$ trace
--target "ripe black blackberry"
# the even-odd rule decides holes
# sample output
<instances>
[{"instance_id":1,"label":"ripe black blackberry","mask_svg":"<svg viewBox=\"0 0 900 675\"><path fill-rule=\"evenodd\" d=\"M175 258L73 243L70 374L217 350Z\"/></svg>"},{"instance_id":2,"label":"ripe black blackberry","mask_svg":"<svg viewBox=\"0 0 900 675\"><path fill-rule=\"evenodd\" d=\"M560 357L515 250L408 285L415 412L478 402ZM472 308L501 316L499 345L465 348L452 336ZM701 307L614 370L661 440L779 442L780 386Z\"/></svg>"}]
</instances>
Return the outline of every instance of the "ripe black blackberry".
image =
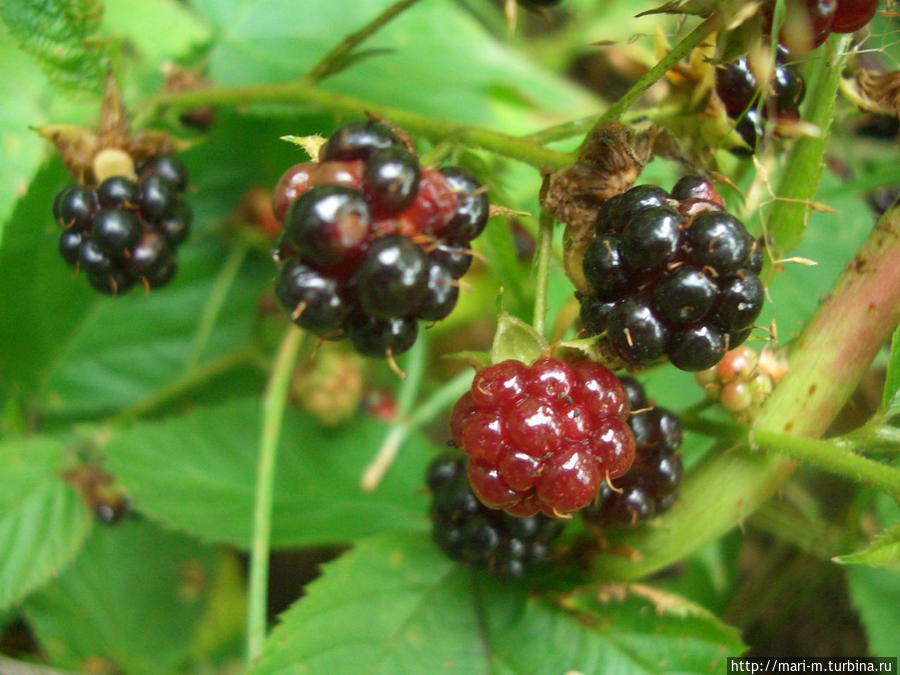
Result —
<instances>
[{"instance_id":1,"label":"ripe black blackberry","mask_svg":"<svg viewBox=\"0 0 900 675\"><path fill-rule=\"evenodd\" d=\"M735 122L735 129L746 145L746 149L739 148L732 150L739 154L753 152L762 140L765 120L770 117L778 121L795 121L799 119L799 105L803 100L805 89L803 78L794 66L786 62L790 54L780 45L776 55L775 71L770 79L768 92L761 92L758 78L745 56L716 68L715 91L725 108L727 115Z\"/></svg>"},{"instance_id":2,"label":"ripe black blackberry","mask_svg":"<svg viewBox=\"0 0 900 675\"><path fill-rule=\"evenodd\" d=\"M633 410L628 422L636 441L635 460L630 470L611 487L608 482L603 484L595 502L580 512L586 522L599 527L633 527L670 508L676 499L683 471L681 462L677 454L682 438L680 423L674 414L664 408L650 407L643 387L631 377L620 378Z\"/></svg>"},{"instance_id":3,"label":"ripe black blackberry","mask_svg":"<svg viewBox=\"0 0 900 675\"><path fill-rule=\"evenodd\" d=\"M490 206L482 184L463 167L422 168L403 133L371 120L351 123L337 129L321 148L318 162L306 162L287 169L272 195L275 215L285 225L274 256L282 266L275 293L281 306L299 326L327 339L349 338L356 350L365 355L393 357L410 348L416 339L419 321L437 321L449 315L458 299L458 281L471 264L470 242L485 228Z\"/></svg>"},{"instance_id":4,"label":"ripe black blackberry","mask_svg":"<svg viewBox=\"0 0 900 675\"><path fill-rule=\"evenodd\" d=\"M691 371L702 370L715 364L729 350L745 340L762 307L765 291L757 276L762 266L760 243L752 239L741 222L724 210L724 202L709 182L693 175L680 179L670 194L656 186L638 186L607 201L599 211L595 238L584 252L583 271L591 292L580 294L582 326L588 334L604 334L615 352L628 364L649 365L665 356L678 368Z\"/></svg>"},{"instance_id":5,"label":"ripe black blackberry","mask_svg":"<svg viewBox=\"0 0 900 675\"><path fill-rule=\"evenodd\" d=\"M59 252L65 262L85 274L93 288L110 295L121 295L139 282L149 289L164 286L172 279L177 268L174 250L186 239L192 220L190 206L182 197L189 181L186 169L176 157L156 154L134 168L138 181L123 175L108 176L94 188L79 184L68 185L58 193L53 203L53 216L62 229L59 241Z\"/></svg>"},{"instance_id":6,"label":"ripe black blackberry","mask_svg":"<svg viewBox=\"0 0 900 675\"><path fill-rule=\"evenodd\" d=\"M431 515L433 540L450 558L474 568L486 569L491 575L508 580L519 579L531 569L545 562L550 552L550 544L562 533L564 522L539 514L525 518L517 518L506 513L484 507L471 489L467 480L466 458L448 453L434 459L427 470L427 483L432 495Z\"/></svg>"}]
</instances>

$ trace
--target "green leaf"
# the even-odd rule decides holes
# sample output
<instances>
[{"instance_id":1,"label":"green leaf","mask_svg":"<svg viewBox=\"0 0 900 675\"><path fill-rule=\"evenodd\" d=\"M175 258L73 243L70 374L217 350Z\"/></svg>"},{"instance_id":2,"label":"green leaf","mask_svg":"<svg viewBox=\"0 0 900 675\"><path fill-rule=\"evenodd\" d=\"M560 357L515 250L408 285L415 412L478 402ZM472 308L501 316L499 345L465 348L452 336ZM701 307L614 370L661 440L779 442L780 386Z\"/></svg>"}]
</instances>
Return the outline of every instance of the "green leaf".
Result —
<instances>
[{"instance_id":1,"label":"green leaf","mask_svg":"<svg viewBox=\"0 0 900 675\"><path fill-rule=\"evenodd\" d=\"M136 425L112 440L106 447L110 470L121 480L138 510L169 525L182 528L207 540L227 542L249 547L260 426L258 402L254 399L203 409L189 416ZM436 451L420 437L411 437L379 487L372 493L363 493L358 483L386 431L384 424L365 418L331 431L290 408L286 413L277 463L272 536L273 546L328 544L344 542L379 531L393 529L423 529L426 525L426 507L423 489L425 466Z\"/></svg>"},{"instance_id":2,"label":"green leaf","mask_svg":"<svg viewBox=\"0 0 900 675\"><path fill-rule=\"evenodd\" d=\"M101 31L112 36L123 36L148 60L155 63L188 55L209 39L211 31L184 4L170 0L159 0L149 3L144 0L104 0L104 13Z\"/></svg>"},{"instance_id":3,"label":"green leaf","mask_svg":"<svg viewBox=\"0 0 900 675\"><path fill-rule=\"evenodd\" d=\"M512 134L534 129L535 125L595 113L596 103L589 94L541 68L497 40L455 3L420 2L386 25L362 45L363 50L382 52L356 64L321 83L326 89L411 111L467 123L503 122L504 131ZM381 13L394 0L339 0L307 6L300 21L284 20L299 12L294 0L236 0L225 4L219 0L199 0L193 4L197 12L216 25L220 36L210 53L210 74L215 81L227 86L292 80L310 69L343 38ZM514 97L492 95L497 88L517 93Z\"/></svg>"},{"instance_id":4,"label":"green leaf","mask_svg":"<svg viewBox=\"0 0 900 675\"><path fill-rule=\"evenodd\" d=\"M325 574L310 586L308 594L283 615L281 624L273 632L252 674L323 672L354 672L362 662L374 673L427 672L559 673L568 671L633 673L666 672L714 673L723 670L725 657L739 654L743 649L737 631L720 623L709 613L673 595L644 586L632 587L643 595L612 596L603 603L590 593L565 598L566 609L530 595L522 585L501 583L452 563L424 535L382 534L359 542L353 550L325 568Z\"/></svg>"},{"instance_id":5,"label":"green leaf","mask_svg":"<svg viewBox=\"0 0 900 675\"><path fill-rule=\"evenodd\" d=\"M855 566L848 569L848 577L851 600L858 611L864 628L869 639L869 655L883 657L900 657L900 644L897 639L897 627L900 623L900 574L897 570L879 569L862 566Z\"/></svg>"},{"instance_id":6,"label":"green leaf","mask_svg":"<svg viewBox=\"0 0 900 675\"><path fill-rule=\"evenodd\" d=\"M0 444L0 550L5 551L0 558L0 610L10 607L64 569L77 556L91 529L92 517L82 498L75 489L64 481L60 473L64 459L64 447L58 442L48 438L35 438L27 440L10 440Z\"/></svg>"},{"instance_id":7,"label":"green leaf","mask_svg":"<svg viewBox=\"0 0 900 675\"><path fill-rule=\"evenodd\" d=\"M845 564L857 564L878 567L890 567L900 570L900 521L886 530L880 535L867 547L863 550L858 552L835 557L833 561Z\"/></svg>"},{"instance_id":8,"label":"green leaf","mask_svg":"<svg viewBox=\"0 0 900 675\"><path fill-rule=\"evenodd\" d=\"M105 69L108 57L95 35L101 21L103 6L98 0L45 0L41 2L5 2L0 5L0 15L21 48L32 56L46 73L54 85L71 93L85 93L98 94L102 91Z\"/></svg>"},{"instance_id":9,"label":"green leaf","mask_svg":"<svg viewBox=\"0 0 900 675\"><path fill-rule=\"evenodd\" d=\"M81 670L89 660L95 670L102 663L102 672L123 672L136 675L177 673L189 654L192 639L203 611L214 567L212 554L184 536L159 530L150 523L127 517L114 527L98 527L75 563L56 581L29 599L24 607L25 615L43 650L57 666Z\"/></svg>"},{"instance_id":10,"label":"green leaf","mask_svg":"<svg viewBox=\"0 0 900 675\"><path fill-rule=\"evenodd\" d=\"M516 317L504 312L499 317L491 352L491 361L495 364L505 360L512 359L528 364L533 362L540 357L542 351L547 345L545 340L532 327Z\"/></svg>"},{"instance_id":11,"label":"green leaf","mask_svg":"<svg viewBox=\"0 0 900 675\"><path fill-rule=\"evenodd\" d=\"M892 336L890 357L888 363L882 399L882 406L887 416L890 417L900 413L900 327L898 327Z\"/></svg>"}]
</instances>

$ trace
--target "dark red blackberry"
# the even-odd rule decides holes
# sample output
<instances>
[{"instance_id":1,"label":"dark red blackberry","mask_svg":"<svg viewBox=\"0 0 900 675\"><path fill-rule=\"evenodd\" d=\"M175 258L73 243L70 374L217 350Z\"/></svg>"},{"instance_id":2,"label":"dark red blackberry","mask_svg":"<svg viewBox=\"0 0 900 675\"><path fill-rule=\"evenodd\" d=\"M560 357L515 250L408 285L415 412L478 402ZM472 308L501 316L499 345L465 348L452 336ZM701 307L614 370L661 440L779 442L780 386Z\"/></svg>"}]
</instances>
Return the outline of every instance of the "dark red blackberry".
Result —
<instances>
[{"instance_id":1,"label":"dark red blackberry","mask_svg":"<svg viewBox=\"0 0 900 675\"><path fill-rule=\"evenodd\" d=\"M329 335L340 331L349 312L349 305L342 299L337 281L324 276L295 258L290 258L282 267L275 289L275 294L279 303L297 325L320 335Z\"/></svg>"},{"instance_id":2,"label":"dark red blackberry","mask_svg":"<svg viewBox=\"0 0 900 675\"><path fill-rule=\"evenodd\" d=\"M784 23L779 34L779 43L791 52L803 52L814 49L823 43L832 31L833 23L837 7L837 0L789 0L786 4L786 13ZM772 24L772 9L768 6L767 11L769 16L768 23Z\"/></svg>"},{"instance_id":3,"label":"dark red blackberry","mask_svg":"<svg viewBox=\"0 0 900 675\"><path fill-rule=\"evenodd\" d=\"M365 160L376 151L402 144L397 136L386 125L373 121L361 121L347 124L338 129L321 148L319 158L321 163L333 160Z\"/></svg>"},{"instance_id":4,"label":"dark red blackberry","mask_svg":"<svg viewBox=\"0 0 900 675\"><path fill-rule=\"evenodd\" d=\"M113 208L101 210L94 216L91 235L94 244L106 254L115 258L119 258L130 248L137 244L143 234L143 226L137 217L131 212L124 209Z\"/></svg>"},{"instance_id":5,"label":"dark red blackberry","mask_svg":"<svg viewBox=\"0 0 900 675\"><path fill-rule=\"evenodd\" d=\"M729 116L733 118L738 116L751 105L759 93L758 82L750 67L746 57L741 57L736 60L717 67L715 73L715 89Z\"/></svg>"},{"instance_id":6,"label":"dark red blackberry","mask_svg":"<svg viewBox=\"0 0 900 675\"><path fill-rule=\"evenodd\" d=\"M450 558L477 569L484 569L490 574L499 578L511 580L518 579L547 559L551 544L562 532L564 523L539 514L523 518L518 518L483 506L472 491L467 480L466 460L458 455L444 454L433 460L428 469L427 480L432 496L430 512L433 539Z\"/></svg>"},{"instance_id":7,"label":"dark red blackberry","mask_svg":"<svg viewBox=\"0 0 900 675\"><path fill-rule=\"evenodd\" d=\"M418 325L414 319L397 317L384 319L358 314L352 314L346 324L349 337L356 351L364 355L374 357L396 356L408 350L415 342L418 331Z\"/></svg>"},{"instance_id":8,"label":"dark red blackberry","mask_svg":"<svg viewBox=\"0 0 900 675\"><path fill-rule=\"evenodd\" d=\"M421 173L418 160L402 146L393 146L373 153L365 163L363 178L364 189L376 215L389 215L398 213L409 207L416 198Z\"/></svg>"},{"instance_id":9,"label":"dark red blackberry","mask_svg":"<svg viewBox=\"0 0 900 675\"><path fill-rule=\"evenodd\" d=\"M762 268L761 244L751 238L741 222L723 210L724 202L711 183L699 177L685 177L676 184L671 197L660 200L661 188L638 190L634 188L613 199L614 205L605 210L597 237L586 247L582 270L591 291L579 294L582 326L589 335L604 334L614 351L629 364L650 365L666 355L677 367L688 370L705 369L727 350L742 341L761 310L764 293L756 273ZM623 205L631 203L638 211L629 213Z\"/></svg>"},{"instance_id":10,"label":"dark red blackberry","mask_svg":"<svg viewBox=\"0 0 900 675\"><path fill-rule=\"evenodd\" d=\"M399 217L404 221L410 224L410 229L430 235L442 231L451 221L455 216L460 197L453 190L449 180L441 171L429 169L423 169L416 198L412 205ZM459 241L454 245L460 245Z\"/></svg>"},{"instance_id":11,"label":"dark red blackberry","mask_svg":"<svg viewBox=\"0 0 900 675\"><path fill-rule=\"evenodd\" d=\"M622 384L628 394L633 412L627 422L634 435L636 446L635 459L631 468L621 479L602 485L595 502L581 511L583 519L594 526L605 527L633 527L671 507L676 499L683 472L681 462L676 453L681 444L682 434L678 418L666 409L657 407L650 408L644 389L637 381L629 377L622 377Z\"/></svg>"},{"instance_id":12,"label":"dark red blackberry","mask_svg":"<svg viewBox=\"0 0 900 675\"><path fill-rule=\"evenodd\" d=\"M284 222L289 208L299 197L313 186L313 179L318 165L313 162L305 162L293 166L283 173L275 187L272 196L273 212L276 219L280 222Z\"/></svg>"},{"instance_id":13,"label":"dark red blackberry","mask_svg":"<svg viewBox=\"0 0 900 675\"><path fill-rule=\"evenodd\" d=\"M559 359L541 358L529 366L511 359L488 367L476 373L470 393L460 399L451 415L451 433L454 440L470 458L467 471L472 488L486 506L520 517L535 515L539 510L554 518L576 511L591 502L604 479L621 475L627 471L633 457L633 437L624 421L628 408L623 389L613 374L601 365L589 362L569 364Z\"/></svg>"},{"instance_id":14,"label":"dark red blackberry","mask_svg":"<svg viewBox=\"0 0 900 675\"><path fill-rule=\"evenodd\" d=\"M859 30L871 21L878 9L878 0L838 0L837 7L832 21L831 31L835 33L850 33Z\"/></svg>"},{"instance_id":15,"label":"dark red blackberry","mask_svg":"<svg viewBox=\"0 0 900 675\"><path fill-rule=\"evenodd\" d=\"M456 197L456 211L447 225L440 229L439 233L442 238L457 244L465 244L476 238L485 228L489 215L489 201L483 186L470 171L462 167L444 167L440 171L444 176L450 190Z\"/></svg>"},{"instance_id":16,"label":"dark red blackberry","mask_svg":"<svg viewBox=\"0 0 900 675\"><path fill-rule=\"evenodd\" d=\"M289 243L307 264L325 267L335 267L352 258L358 257L369 235L372 216L366 201L358 191L343 186L321 186L310 189L295 202L289 211L285 225L285 235Z\"/></svg>"},{"instance_id":17,"label":"dark red blackberry","mask_svg":"<svg viewBox=\"0 0 900 675\"><path fill-rule=\"evenodd\" d=\"M354 275L352 283L355 287L359 306L365 314L379 318L403 317L413 315L428 293L427 287L430 263L428 257L420 247L405 237L398 235L390 235L374 242L363 257Z\"/></svg>"}]
</instances>

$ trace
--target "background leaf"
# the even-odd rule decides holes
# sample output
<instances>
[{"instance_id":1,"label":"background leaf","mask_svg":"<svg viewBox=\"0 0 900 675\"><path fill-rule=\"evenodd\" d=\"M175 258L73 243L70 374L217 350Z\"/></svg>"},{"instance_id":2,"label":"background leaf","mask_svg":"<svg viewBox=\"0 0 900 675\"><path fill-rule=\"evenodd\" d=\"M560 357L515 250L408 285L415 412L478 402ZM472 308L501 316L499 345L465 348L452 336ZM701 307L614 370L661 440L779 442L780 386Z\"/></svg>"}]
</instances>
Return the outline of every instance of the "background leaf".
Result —
<instances>
[{"instance_id":1,"label":"background leaf","mask_svg":"<svg viewBox=\"0 0 900 675\"><path fill-rule=\"evenodd\" d=\"M737 633L705 612L663 593L672 606L660 613L647 600L635 596L602 604L586 596L577 599L578 611L567 611L530 595L522 585L506 585L451 563L426 536L399 533L376 536L359 542L355 548L327 567L324 576L310 587L308 595L282 617L282 624L274 630L253 673L352 672L365 662L370 672L524 673L597 672L639 673L654 672L721 672L725 657L743 651ZM352 588L367 588L367 593L352 592ZM566 603L573 606L577 601L571 596Z\"/></svg>"},{"instance_id":2,"label":"background leaf","mask_svg":"<svg viewBox=\"0 0 900 675\"><path fill-rule=\"evenodd\" d=\"M34 58L55 85L71 93L98 94L102 91L103 80L108 56L95 36L101 20L103 5L99 0L45 0L41 2L23 2L7 1L0 4L0 15L21 47Z\"/></svg>"},{"instance_id":3,"label":"background leaf","mask_svg":"<svg viewBox=\"0 0 900 675\"><path fill-rule=\"evenodd\" d=\"M77 560L58 580L30 598L23 609L43 649L58 666L74 669L106 667L131 674L171 674L184 665L212 578L213 556L193 541L181 535L161 531L149 523L130 517L113 527L98 527Z\"/></svg>"},{"instance_id":4,"label":"background leaf","mask_svg":"<svg viewBox=\"0 0 900 675\"><path fill-rule=\"evenodd\" d=\"M153 423L139 424L116 437L106 448L110 470L123 482L137 509L169 525L183 528L207 540L230 542L242 547L249 546L259 430L259 406L255 400L244 400ZM311 418L290 409L286 413L277 463L272 540L274 546L331 544L340 543L383 530L402 529L422 530L427 524L424 485L425 466L436 451L420 437L410 437L382 484L372 493L361 492L359 480L385 433L386 426L366 417L335 430L326 430Z\"/></svg>"},{"instance_id":5,"label":"background leaf","mask_svg":"<svg viewBox=\"0 0 900 675\"><path fill-rule=\"evenodd\" d=\"M91 531L92 515L80 494L61 477L65 452L62 444L50 438L34 437L26 440L10 440L0 443L0 549L4 552L0 559L0 610L10 607L61 571L75 558Z\"/></svg>"},{"instance_id":6,"label":"background leaf","mask_svg":"<svg viewBox=\"0 0 900 675\"><path fill-rule=\"evenodd\" d=\"M847 570L851 598L858 611L869 640L869 655L883 657L893 656L900 657L900 646L897 639L897 627L900 623L900 604L896 601L900 594L900 572L895 570L879 569L862 566L855 566Z\"/></svg>"},{"instance_id":7,"label":"background leaf","mask_svg":"<svg viewBox=\"0 0 900 675\"><path fill-rule=\"evenodd\" d=\"M900 521L884 532L862 551L837 557L834 561L846 564L859 564L877 567L893 567L900 570Z\"/></svg>"}]
</instances>

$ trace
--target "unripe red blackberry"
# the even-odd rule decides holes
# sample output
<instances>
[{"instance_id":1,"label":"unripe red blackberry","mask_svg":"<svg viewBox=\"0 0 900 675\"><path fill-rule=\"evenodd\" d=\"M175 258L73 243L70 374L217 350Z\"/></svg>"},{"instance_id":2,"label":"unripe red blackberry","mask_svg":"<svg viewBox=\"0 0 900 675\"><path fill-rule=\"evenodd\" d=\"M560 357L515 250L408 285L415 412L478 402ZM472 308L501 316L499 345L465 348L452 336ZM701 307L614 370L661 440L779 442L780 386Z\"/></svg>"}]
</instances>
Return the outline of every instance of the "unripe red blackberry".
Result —
<instances>
[{"instance_id":1,"label":"unripe red blackberry","mask_svg":"<svg viewBox=\"0 0 900 675\"><path fill-rule=\"evenodd\" d=\"M140 183L121 175L109 175L94 189L85 185L71 185L58 192L53 205L53 216L64 230L59 241L59 252L66 263L85 273L91 286L106 294L120 295L139 282L147 289L161 287L172 279L177 268L173 250L186 239L191 223L190 206L182 199L182 192L187 185L187 172L179 161L172 156L160 155L149 158L139 167Z\"/></svg>"},{"instance_id":2,"label":"unripe red blackberry","mask_svg":"<svg viewBox=\"0 0 900 675\"><path fill-rule=\"evenodd\" d=\"M273 213L285 225L272 256L283 266L276 291L280 303L298 325L325 338L348 337L358 352L371 356L396 356L410 347L417 337L417 320L436 321L449 315L456 303L459 291L457 280L472 262L468 242L482 231L490 214L484 188L471 173L461 167L421 168L410 143L404 143L392 129L375 121L354 122L338 129L319 151L319 161L294 165L283 174L273 193Z\"/></svg>"},{"instance_id":3,"label":"unripe red blackberry","mask_svg":"<svg viewBox=\"0 0 900 675\"><path fill-rule=\"evenodd\" d=\"M657 407L650 408L644 389L637 381L629 377L620 379L629 396L633 411L627 422L634 435L636 446L634 462L628 473L614 482L601 485L597 500L581 511L582 518L592 525L602 527L633 527L666 510L675 502L683 471L677 453L683 436L677 416L665 409Z\"/></svg>"},{"instance_id":4,"label":"unripe red blackberry","mask_svg":"<svg viewBox=\"0 0 900 675\"><path fill-rule=\"evenodd\" d=\"M455 443L469 456L468 474L473 489L485 505L519 517L530 516L540 511L549 516L558 517L581 509L593 500L602 481L618 477L627 471L633 458L634 438L624 421L629 411L623 387L611 372L599 364L585 361L571 364L557 358L542 358L529 365L513 360L502 361L476 373L471 390L459 400L451 415L451 433Z\"/></svg>"},{"instance_id":5,"label":"unripe red blackberry","mask_svg":"<svg viewBox=\"0 0 900 675\"><path fill-rule=\"evenodd\" d=\"M670 196L657 186L638 186L607 201L599 211L595 239L586 247L582 269L590 291L580 293L582 327L589 334L602 334L619 357L629 364L649 365L666 356L678 368L694 371L712 367L728 350L745 340L762 307L765 293L757 275L762 267L761 245L750 237L742 223L724 210L722 199L710 182L693 176L680 179Z\"/></svg>"},{"instance_id":6,"label":"unripe red blackberry","mask_svg":"<svg viewBox=\"0 0 900 675\"><path fill-rule=\"evenodd\" d=\"M757 414L777 383L787 371L786 362L778 358L767 348L758 353L743 345L728 352L722 360L714 367L697 373L696 380L706 390L707 396L711 401L721 402L722 406L737 419L749 423Z\"/></svg>"},{"instance_id":7,"label":"unripe red blackberry","mask_svg":"<svg viewBox=\"0 0 900 675\"><path fill-rule=\"evenodd\" d=\"M426 480L432 496L431 514L433 539L450 558L477 569L484 569L491 575L508 580L519 579L531 569L545 562L552 542L562 533L563 523L540 514L519 518L486 507L477 499L467 480L466 458L453 454L444 454L432 461L427 472Z\"/></svg>"}]
</instances>

